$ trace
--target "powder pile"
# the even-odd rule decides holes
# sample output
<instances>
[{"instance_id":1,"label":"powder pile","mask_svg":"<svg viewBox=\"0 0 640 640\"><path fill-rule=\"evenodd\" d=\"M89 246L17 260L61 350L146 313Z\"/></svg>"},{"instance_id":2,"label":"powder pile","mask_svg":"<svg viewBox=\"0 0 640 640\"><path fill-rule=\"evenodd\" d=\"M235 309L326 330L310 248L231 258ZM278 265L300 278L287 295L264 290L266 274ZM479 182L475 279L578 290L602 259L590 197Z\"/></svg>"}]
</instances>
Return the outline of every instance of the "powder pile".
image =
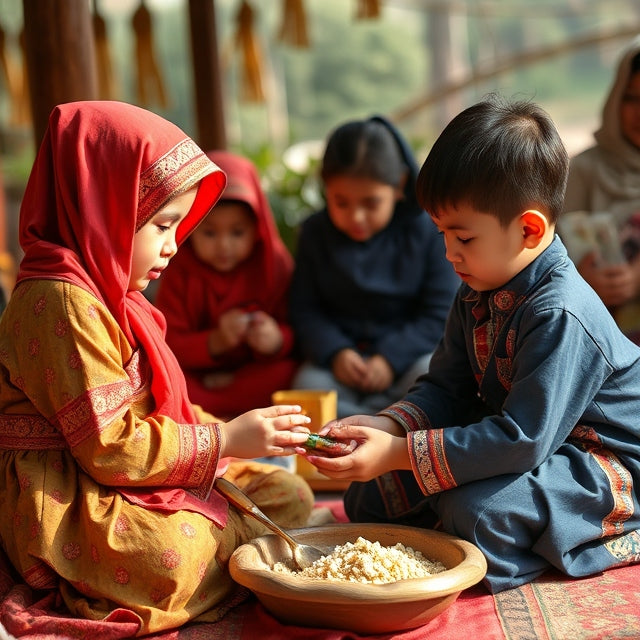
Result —
<instances>
[{"instance_id":1,"label":"powder pile","mask_svg":"<svg viewBox=\"0 0 640 640\"><path fill-rule=\"evenodd\" d=\"M378 542L372 542L360 537L354 543L348 542L335 548L333 552L321 558L303 570L294 571L282 562L274 564L273 570L278 572L319 579L362 583L383 584L405 579L426 577L447 570L442 563L425 558L421 552L398 543L393 546L385 547Z\"/></svg>"}]
</instances>

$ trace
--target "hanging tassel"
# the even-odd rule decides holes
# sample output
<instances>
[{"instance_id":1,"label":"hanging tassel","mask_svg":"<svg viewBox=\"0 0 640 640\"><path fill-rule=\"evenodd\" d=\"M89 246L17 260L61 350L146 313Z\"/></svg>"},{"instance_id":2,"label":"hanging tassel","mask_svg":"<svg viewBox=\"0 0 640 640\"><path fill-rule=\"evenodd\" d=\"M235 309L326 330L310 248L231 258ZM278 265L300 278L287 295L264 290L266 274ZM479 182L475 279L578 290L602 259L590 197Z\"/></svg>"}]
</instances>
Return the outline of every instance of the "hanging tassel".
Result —
<instances>
[{"instance_id":1,"label":"hanging tassel","mask_svg":"<svg viewBox=\"0 0 640 640\"><path fill-rule=\"evenodd\" d=\"M357 0L357 5L356 20L380 18L381 13L381 0Z\"/></svg>"},{"instance_id":2,"label":"hanging tassel","mask_svg":"<svg viewBox=\"0 0 640 640\"><path fill-rule=\"evenodd\" d=\"M19 33L18 38L18 43L22 61L22 72L15 73L17 99L16 99L14 113L12 120L19 125L32 126L32 117L31 104L27 63L26 41L23 27Z\"/></svg>"},{"instance_id":3,"label":"hanging tassel","mask_svg":"<svg viewBox=\"0 0 640 640\"><path fill-rule=\"evenodd\" d=\"M253 28L254 11L249 2L243 0L237 15L236 45L242 50L241 96L245 100L251 102L264 102L265 98L262 81L262 67L259 44Z\"/></svg>"},{"instance_id":4,"label":"hanging tassel","mask_svg":"<svg viewBox=\"0 0 640 640\"><path fill-rule=\"evenodd\" d=\"M96 53L98 84L98 88L100 99L109 100L114 99L116 94L110 54L105 20L100 14L97 7L97 3L94 0L93 15L93 27Z\"/></svg>"},{"instance_id":5,"label":"hanging tassel","mask_svg":"<svg viewBox=\"0 0 640 640\"><path fill-rule=\"evenodd\" d=\"M17 272L15 260L9 251L4 250L0 252L0 288L2 292L0 296L4 297L5 302L9 300L12 291L15 283Z\"/></svg>"},{"instance_id":6,"label":"hanging tassel","mask_svg":"<svg viewBox=\"0 0 640 640\"><path fill-rule=\"evenodd\" d=\"M303 0L284 0L282 14L282 20L278 38L282 42L300 48L308 48L309 44L306 15Z\"/></svg>"},{"instance_id":7,"label":"hanging tassel","mask_svg":"<svg viewBox=\"0 0 640 640\"><path fill-rule=\"evenodd\" d=\"M152 19L150 12L146 6L144 0L141 0L139 7L133 14L132 25L135 34L136 46L137 90L138 102L142 105L149 106L151 102L151 96L149 90L154 94L159 105L163 108L167 108L167 99L162 76L157 62L153 44Z\"/></svg>"},{"instance_id":8,"label":"hanging tassel","mask_svg":"<svg viewBox=\"0 0 640 640\"><path fill-rule=\"evenodd\" d=\"M22 72L11 53L5 30L0 25L0 66L10 100L10 123L13 125L25 125L29 124L30 118L30 111L24 102L28 103L28 96L25 101L24 92L24 88L26 85L26 78L22 78Z\"/></svg>"}]
</instances>

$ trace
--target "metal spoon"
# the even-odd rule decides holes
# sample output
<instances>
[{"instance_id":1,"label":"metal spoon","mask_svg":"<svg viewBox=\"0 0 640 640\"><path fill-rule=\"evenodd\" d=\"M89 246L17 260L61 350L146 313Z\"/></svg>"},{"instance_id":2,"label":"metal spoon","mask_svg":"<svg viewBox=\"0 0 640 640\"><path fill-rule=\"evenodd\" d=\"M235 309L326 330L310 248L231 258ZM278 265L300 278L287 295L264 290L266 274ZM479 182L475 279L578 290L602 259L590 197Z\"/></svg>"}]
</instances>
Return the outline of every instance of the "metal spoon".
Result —
<instances>
[{"instance_id":1,"label":"metal spoon","mask_svg":"<svg viewBox=\"0 0 640 640\"><path fill-rule=\"evenodd\" d=\"M292 550L294 561L299 568L303 569L313 564L316 560L328 554L315 547L300 543L295 540L263 513L254 502L235 485L223 478L217 478L215 482L216 488L235 506L245 513L255 518L284 540Z\"/></svg>"}]
</instances>

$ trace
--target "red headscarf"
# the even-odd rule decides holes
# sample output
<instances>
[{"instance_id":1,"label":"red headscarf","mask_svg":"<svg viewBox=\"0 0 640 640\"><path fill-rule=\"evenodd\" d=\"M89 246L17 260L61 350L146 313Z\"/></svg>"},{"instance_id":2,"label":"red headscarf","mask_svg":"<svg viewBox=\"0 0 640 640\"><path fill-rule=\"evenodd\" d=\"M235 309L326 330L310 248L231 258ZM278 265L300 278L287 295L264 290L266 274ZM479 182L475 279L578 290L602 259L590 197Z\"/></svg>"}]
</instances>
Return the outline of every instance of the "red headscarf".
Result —
<instances>
[{"instance_id":1,"label":"red headscarf","mask_svg":"<svg viewBox=\"0 0 640 640\"><path fill-rule=\"evenodd\" d=\"M150 364L152 376L151 387L157 414L165 415L180 423L195 423L196 419L179 365L164 339L165 325L163 317L139 291L128 291L134 235L156 212L174 197L199 184L196 200L177 230L177 242L181 243L215 204L225 186L225 175L182 130L163 118L136 106L114 101L89 101L63 104L54 108L27 185L21 208L19 231L20 242L25 254L20 266L17 281L39 278L62 280L76 284L94 295L107 306L132 345L143 349Z\"/></svg>"},{"instance_id":2,"label":"red headscarf","mask_svg":"<svg viewBox=\"0 0 640 640\"><path fill-rule=\"evenodd\" d=\"M267 197L261 185L258 173L253 163L245 157L226 151L218 150L207 152L208 157L226 173L227 183L222 199L246 203L256 218L257 240L249 258L231 272L218 272L197 257L190 243L186 243L172 260L161 281L156 302L168 318L187 314L193 317L200 317L206 308L206 314L216 318L222 313L232 308L243 307L262 310L279 319L285 318L284 295L289 285L293 268L293 260L280 235ZM201 294L185 295L179 309L166 295L182 278L176 279L176 274L191 273L191 281L198 281L202 290Z\"/></svg>"},{"instance_id":3,"label":"red headscarf","mask_svg":"<svg viewBox=\"0 0 640 640\"><path fill-rule=\"evenodd\" d=\"M256 266L256 279L269 291L276 285L282 270L289 271L293 269L293 260L280 235L267 197L261 185L258 173L253 163L245 157L222 150L207 151L207 156L227 174L227 183L222 199L245 202L253 212L256 218L259 243L257 250L260 254Z\"/></svg>"}]
</instances>

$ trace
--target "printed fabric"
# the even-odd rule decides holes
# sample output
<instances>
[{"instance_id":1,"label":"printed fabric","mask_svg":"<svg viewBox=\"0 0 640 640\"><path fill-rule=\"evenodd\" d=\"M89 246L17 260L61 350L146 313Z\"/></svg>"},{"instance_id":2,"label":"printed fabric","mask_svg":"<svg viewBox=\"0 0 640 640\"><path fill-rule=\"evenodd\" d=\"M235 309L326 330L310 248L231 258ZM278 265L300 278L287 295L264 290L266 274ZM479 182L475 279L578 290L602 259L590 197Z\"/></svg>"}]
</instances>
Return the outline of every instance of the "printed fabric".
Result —
<instances>
[{"instance_id":1,"label":"printed fabric","mask_svg":"<svg viewBox=\"0 0 640 640\"><path fill-rule=\"evenodd\" d=\"M235 546L263 532L263 527L244 520L213 487L216 476L224 473L285 526L302 526L312 506L312 492L302 480L268 465L220 460L220 431L215 417L190 403L179 365L164 340L164 317L138 292L128 292L134 234L172 197L199 184L196 200L176 232L180 243L215 203L226 181L223 173L181 130L156 115L125 103L93 101L60 105L54 109L23 198L19 232L24 253L15 288L0 321L0 548L22 579L33 589L54 589L60 594L72 615L98 620L136 620L138 635L173 628L199 616L215 621L239 596L225 566Z\"/></svg>"}]
</instances>

